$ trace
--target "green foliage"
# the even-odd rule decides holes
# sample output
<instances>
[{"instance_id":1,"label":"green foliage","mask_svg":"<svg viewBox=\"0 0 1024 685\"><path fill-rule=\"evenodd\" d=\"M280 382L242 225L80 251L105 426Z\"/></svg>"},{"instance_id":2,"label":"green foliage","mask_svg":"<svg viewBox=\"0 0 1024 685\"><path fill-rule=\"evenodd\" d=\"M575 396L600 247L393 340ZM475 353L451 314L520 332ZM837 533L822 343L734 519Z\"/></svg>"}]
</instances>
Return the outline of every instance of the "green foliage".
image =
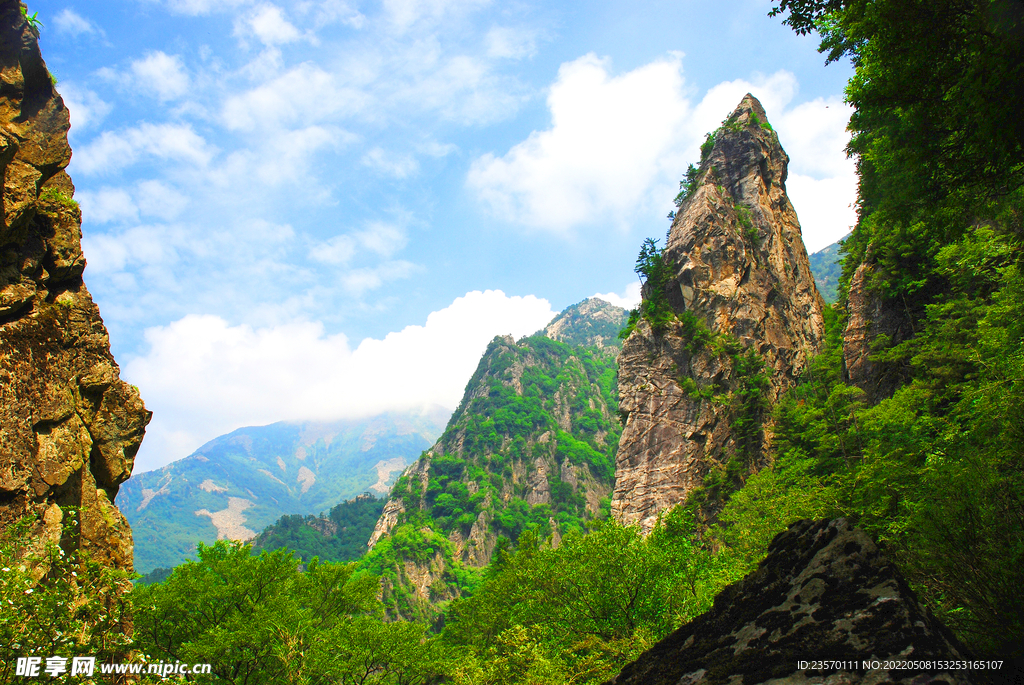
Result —
<instances>
[{"instance_id":1,"label":"green foliage","mask_svg":"<svg viewBox=\"0 0 1024 685\"><path fill-rule=\"evenodd\" d=\"M875 406L865 407L861 391L842 382L842 334L845 318L831 309L826 309L826 350L812 361L800 384L781 398L774 411L774 463L733 493L720 516L716 535L726 551L748 570L761 557L771 537L791 521L802 517L845 515L876 537L909 578L921 597L978 652L1011 658L1019 655L1024 626L1024 476L1024 424L1019 409L1024 396L1024 283L1021 273L1019 243L988 226L978 226L964 239L938 250L938 271L954 287L945 301L927 305L916 336L897 353L909 359L912 380ZM889 347L880 356L895 354Z\"/></svg>"},{"instance_id":2,"label":"green foliage","mask_svg":"<svg viewBox=\"0 0 1024 685\"><path fill-rule=\"evenodd\" d=\"M264 530L253 542L253 551L284 549L292 550L303 562L317 557L324 561L341 562L358 560L366 552L366 544L384 507L385 500L363 495L333 507L326 518L311 516L289 515L283 516L273 525Z\"/></svg>"},{"instance_id":3,"label":"green foliage","mask_svg":"<svg viewBox=\"0 0 1024 685\"><path fill-rule=\"evenodd\" d=\"M674 201L675 206L678 208L687 200L691 198L699 185L701 176L700 169L690 163L683 178L680 182L680 190Z\"/></svg>"},{"instance_id":4,"label":"green foliage","mask_svg":"<svg viewBox=\"0 0 1024 685\"><path fill-rule=\"evenodd\" d=\"M1021 476L1022 311L1021 240L1024 235L1024 122L1018 113L1024 95L1024 43L1020 39L1021 14L1014 2L979 0L905 3L894 0L781 0L772 13L789 13L786 22L799 32L818 31L829 62L849 55L856 69L845 94L852 105L850 152L857 155L860 177L858 226L845 243L840 303L854 271L866 260L870 267L867 285L886 312L902 314L900 341L879 335L873 345L873 363L901 371L896 393L872 407L861 406L855 390L842 384L835 352L831 352L813 394L801 389L779 408L781 461L805 459L841 508L882 541L921 594L976 652L1002 658L1020 657L1024 636L1022 544L1024 485Z\"/></svg>"},{"instance_id":5,"label":"green foliage","mask_svg":"<svg viewBox=\"0 0 1024 685\"><path fill-rule=\"evenodd\" d=\"M40 539L36 521L30 516L0 531L0 649L0 682L14 682L16 658L26 656L95 656L102 660L127 660L131 651L130 639L126 636L131 614L130 582L127 574L100 566L80 551L66 551L55 542ZM70 539L77 537L77 513L73 508L63 509L63 534Z\"/></svg>"},{"instance_id":6,"label":"green foliage","mask_svg":"<svg viewBox=\"0 0 1024 685\"><path fill-rule=\"evenodd\" d=\"M676 319L676 315L667 298L667 289L673 277L672 264L665 258L663 249L658 248L657 241L648 237L642 245L634 270L641 278L643 299L639 308L639 315L648 321L656 332L663 332L670 322ZM635 328L634 316L631 314L623 335L628 338L628 332Z\"/></svg>"},{"instance_id":7,"label":"green foliage","mask_svg":"<svg viewBox=\"0 0 1024 685\"><path fill-rule=\"evenodd\" d=\"M49 186L42 189L38 197L42 203L55 205L75 211L79 211L79 206L77 202L64 192L52 186Z\"/></svg>"},{"instance_id":8,"label":"green foliage","mask_svg":"<svg viewBox=\"0 0 1024 685\"><path fill-rule=\"evenodd\" d=\"M710 156L716 142L718 131L706 133L705 140L701 145L700 149L701 155L700 161L702 166Z\"/></svg>"},{"instance_id":9,"label":"green foliage","mask_svg":"<svg viewBox=\"0 0 1024 685\"><path fill-rule=\"evenodd\" d=\"M355 564L321 564L314 558L302 572L296 559L283 550L253 555L246 544L221 542L198 548L199 560L178 566L163 584L143 586L136 589L136 644L155 660L213 664L213 676L204 682L255 683L324 683L425 684L435 682L444 670L437 640L428 638L423 625L381 622L382 607L376 597L380 583L375 576L355 574Z\"/></svg>"},{"instance_id":10,"label":"green foliage","mask_svg":"<svg viewBox=\"0 0 1024 685\"><path fill-rule=\"evenodd\" d=\"M705 610L726 577L711 552L693 541L694 526L684 511L676 510L646 538L635 528L608 521L595 523L589 533L570 532L556 549L540 542L531 532L523 535L515 552L505 548L497 553L487 579L472 598L454 601L449 609L443 639L450 648L468 650L466 674L476 674L465 682L522 683L603 683L646 648L680 624Z\"/></svg>"},{"instance_id":11,"label":"green foliage","mask_svg":"<svg viewBox=\"0 0 1024 685\"><path fill-rule=\"evenodd\" d=\"M746 206L737 204L735 208L737 216L737 221L741 229L741 233L744 239L754 246L760 245L760 238L757 227L754 224L751 217L750 209Z\"/></svg>"},{"instance_id":12,"label":"green foliage","mask_svg":"<svg viewBox=\"0 0 1024 685\"><path fill-rule=\"evenodd\" d=\"M43 26L42 22L38 19L38 11L30 15L29 16L27 6L21 4L21 12L24 19L27 23L30 30L35 36L38 39L40 35L40 30Z\"/></svg>"}]
</instances>

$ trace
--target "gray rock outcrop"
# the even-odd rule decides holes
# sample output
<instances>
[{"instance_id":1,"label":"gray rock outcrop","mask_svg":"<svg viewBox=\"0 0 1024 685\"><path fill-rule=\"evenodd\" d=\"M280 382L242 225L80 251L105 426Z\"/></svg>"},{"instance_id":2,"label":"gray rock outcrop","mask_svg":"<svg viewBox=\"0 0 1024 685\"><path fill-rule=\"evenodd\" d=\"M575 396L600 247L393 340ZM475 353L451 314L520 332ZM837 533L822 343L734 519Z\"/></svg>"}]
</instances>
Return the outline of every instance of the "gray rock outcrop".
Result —
<instances>
[{"instance_id":1,"label":"gray rock outcrop","mask_svg":"<svg viewBox=\"0 0 1024 685\"><path fill-rule=\"evenodd\" d=\"M841 519L830 521L798 521L771 542L767 556L753 573L722 591L709 611L678 629L624 668L610 685L643 685L808 684L848 685L877 683L962 685L969 681L963 670L941 667L937 661L961 661L968 657L952 635L923 608L893 565L882 554L866 534Z\"/></svg>"}]
</instances>

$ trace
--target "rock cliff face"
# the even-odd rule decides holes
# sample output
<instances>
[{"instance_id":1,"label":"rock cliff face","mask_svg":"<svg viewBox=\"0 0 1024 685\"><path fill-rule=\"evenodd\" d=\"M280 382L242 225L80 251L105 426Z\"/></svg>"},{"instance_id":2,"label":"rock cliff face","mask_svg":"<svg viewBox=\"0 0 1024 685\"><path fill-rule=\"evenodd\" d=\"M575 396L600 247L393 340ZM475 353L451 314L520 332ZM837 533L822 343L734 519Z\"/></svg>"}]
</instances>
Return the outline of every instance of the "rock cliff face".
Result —
<instances>
[{"instance_id":1,"label":"rock cliff face","mask_svg":"<svg viewBox=\"0 0 1024 685\"><path fill-rule=\"evenodd\" d=\"M80 508L78 530L62 544L80 548L105 565L132 570L132 537L128 524L113 503L120 484L129 477L149 416L136 388L121 381L100 315L81 279L86 264L80 247L81 212L72 198L75 189L65 169L72 155L67 140L70 118L41 57L36 38L15 1L0 1L0 167L3 171L3 214L0 223L0 527L30 515L37 519L36 538L40 543L62 539L62 505Z\"/></svg>"},{"instance_id":2,"label":"rock cliff face","mask_svg":"<svg viewBox=\"0 0 1024 685\"><path fill-rule=\"evenodd\" d=\"M886 336L890 344L894 345L913 337L913 323L907 307L883 299L882 295L870 289L870 280L874 265L873 251L869 245L864 262L858 267L851 279L847 299L848 320L843 337L843 357L846 380L864 391L866 403L872 405L890 396L902 384L901 367L877 362L871 359L874 344L880 335Z\"/></svg>"},{"instance_id":3,"label":"rock cliff face","mask_svg":"<svg viewBox=\"0 0 1024 685\"><path fill-rule=\"evenodd\" d=\"M624 344L619 359L620 412L626 417L617 457L612 514L623 523L639 523L649 531L659 513L680 502L713 472L734 476L760 467L771 432L757 429L767 416L766 408L793 384L811 356L819 351L823 338L822 300L814 284L796 213L785 191L788 159L759 102L749 93L705 146L699 173L674 220L663 255L672 276L659 292L652 292L650 281L643 296L665 298L676 316L659 331L642 318ZM762 403L748 401L757 385L764 385Z\"/></svg>"},{"instance_id":4,"label":"rock cliff face","mask_svg":"<svg viewBox=\"0 0 1024 685\"><path fill-rule=\"evenodd\" d=\"M962 672L926 666L886 668L887 661L922 662L968 658L953 636L920 605L893 565L883 557L867 535L850 527L843 518L832 521L799 521L775 538L757 570L717 595L713 608L668 636L626 667L613 681L612 685L649 685L788 684L825 683L851 685L859 683L943 683L955 685L969 682ZM814 661L840 661L840 666L814 667Z\"/></svg>"}]
</instances>

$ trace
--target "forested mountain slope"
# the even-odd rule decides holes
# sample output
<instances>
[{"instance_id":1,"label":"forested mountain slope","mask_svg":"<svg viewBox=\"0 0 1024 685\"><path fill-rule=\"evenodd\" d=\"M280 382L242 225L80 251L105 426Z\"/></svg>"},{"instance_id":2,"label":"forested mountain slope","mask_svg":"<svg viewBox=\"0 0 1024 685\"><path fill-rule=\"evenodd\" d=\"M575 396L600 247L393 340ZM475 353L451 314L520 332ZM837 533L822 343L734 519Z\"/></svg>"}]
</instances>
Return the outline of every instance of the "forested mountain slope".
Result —
<instances>
[{"instance_id":1,"label":"forested mountain slope","mask_svg":"<svg viewBox=\"0 0 1024 685\"><path fill-rule=\"evenodd\" d=\"M396 483L369 545L373 547L363 566L383 576L391 613L403 616L432 614L431 603L450 599L475 580L473 571L489 563L496 547L515 542L525 529L543 537L582 529L588 520L607 515L614 474L614 458L620 430L617 412L615 360L618 331L625 322L626 312L601 301L591 299L564 311L545 330L564 339L600 343L574 346L539 333L516 341L509 337L497 337L490 343L443 435Z\"/></svg>"}]
</instances>

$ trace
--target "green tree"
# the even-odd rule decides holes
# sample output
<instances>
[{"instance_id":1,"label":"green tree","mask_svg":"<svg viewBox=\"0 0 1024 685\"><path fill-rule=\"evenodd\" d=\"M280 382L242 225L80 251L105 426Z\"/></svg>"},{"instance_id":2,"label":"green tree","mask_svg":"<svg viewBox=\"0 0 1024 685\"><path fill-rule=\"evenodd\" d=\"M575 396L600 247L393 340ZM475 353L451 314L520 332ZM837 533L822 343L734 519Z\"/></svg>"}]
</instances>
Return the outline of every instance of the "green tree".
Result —
<instances>
[{"instance_id":1,"label":"green tree","mask_svg":"<svg viewBox=\"0 0 1024 685\"><path fill-rule=\"evenodd\" d=\"M423 685L440 677L436 644L426 639L422 626L383 623L376 576L355 574L355 564L320 563L314 558L303 571L295 557L283 550L252 555L249 545L220 541L211 546L199 545L198 560L178 566L162 584L139 587L136 591L136 642L149 656L166 661L211 663L216 680L239 684L328 683Z\"/></svg>"}]
</instances>

